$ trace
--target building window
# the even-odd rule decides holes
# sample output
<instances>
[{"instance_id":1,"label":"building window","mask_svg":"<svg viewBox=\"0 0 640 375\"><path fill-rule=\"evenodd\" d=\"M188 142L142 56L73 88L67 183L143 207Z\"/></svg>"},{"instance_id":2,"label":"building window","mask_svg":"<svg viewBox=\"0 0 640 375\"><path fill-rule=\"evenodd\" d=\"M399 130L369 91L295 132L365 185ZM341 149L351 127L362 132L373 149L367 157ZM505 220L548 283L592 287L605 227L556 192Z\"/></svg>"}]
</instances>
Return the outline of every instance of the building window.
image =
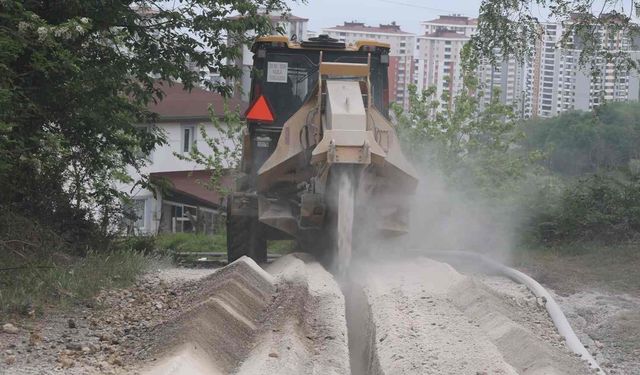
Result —
<instances>
[{"instance_id":1,"label":"building window","mask_svg":"<svg viewBox=\"0 0 640 375\"><path fill-rule=\"evenodd\" d=\"M146 200L144 199L136 199L133 206L134 212L136 216L135 227L139 229L143 229L145 226L145 212Z\"/></svg>"},{"instance_id":2,"label":"building window","mask_svg":"<svg viewBox=\"0 0 640 375\"><path fill-rule=\"evenodd\" d=\"M171 216L171 228L172 232L176 233L183 232L195 232L196 228L194 224L197 222L198 212L198 208L194 206L187 205L181 204L171 204L172 209Z\"/></svg>"},{"instance_id":3,"label":"building window","mask_svg":"<svg viewBox=\"0 0 640 375\"><path fill-rule=\"evenodd\" d=\"M195 126L183 126L182 129L181 152L185 153L189 153L192 151L192 147L195 142Z\"/></svg>"}]
</instances>

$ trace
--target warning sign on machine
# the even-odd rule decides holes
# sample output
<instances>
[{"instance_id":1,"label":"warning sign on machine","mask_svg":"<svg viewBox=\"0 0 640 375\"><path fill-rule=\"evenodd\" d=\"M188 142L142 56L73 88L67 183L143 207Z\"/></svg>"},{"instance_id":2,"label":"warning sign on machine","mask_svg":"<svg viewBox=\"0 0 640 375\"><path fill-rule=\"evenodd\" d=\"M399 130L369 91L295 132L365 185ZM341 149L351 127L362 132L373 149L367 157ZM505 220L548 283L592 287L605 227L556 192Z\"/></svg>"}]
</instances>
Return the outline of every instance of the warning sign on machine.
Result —
<instances>
[{"instance_id":1,"label":"warning sign on machine","mask_svg":"<svg viewBox=\"0 0 640 375\"><path fill-rule=\"evenodd\" d=\"M288 67L288 62L268 62L267 82L280 83L287 83Z\"/></svg>"}]
</instances>

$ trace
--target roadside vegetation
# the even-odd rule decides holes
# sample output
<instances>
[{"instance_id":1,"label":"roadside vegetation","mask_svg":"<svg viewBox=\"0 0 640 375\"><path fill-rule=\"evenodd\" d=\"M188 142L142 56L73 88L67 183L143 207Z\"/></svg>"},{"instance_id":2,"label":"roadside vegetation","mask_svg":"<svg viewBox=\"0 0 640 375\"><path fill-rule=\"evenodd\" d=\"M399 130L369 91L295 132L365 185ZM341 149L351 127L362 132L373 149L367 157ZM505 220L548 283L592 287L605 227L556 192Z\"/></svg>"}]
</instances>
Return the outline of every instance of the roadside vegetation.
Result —
<instances>
[{"instance_id":1,"label":"roadside vegetation","mask_svg":"<svg viewBox=\"0 0 640 375\"><path fill-rule=\"evenodd\" d=\"M7 0L0 3L0 182L0 313L33 315L55 306L85 303L102 288L123 286L133 281L156 255L155 239L143 238L122 239L121 235L127 232L127 223L135 220L129 195L113 187L119 183L133 183L137 188L159 189L145 176L134 182L126 171L144 167L148 162L145 156L155 147L166 142L165 135L153 128L141 128L137 124L154 122L156 115L148 111L147 106L164 98L163 88L177 79L187 90L200 85L228 96L231 86L206 79L208 72L219 73L223 82L239 76L241 70L225 62L239 56L251 30L259 35L278 31L263 12L288 11L283 0L243 0L235 2L195 0L182 1L174 7L165 7L162 1L147 0L132 2L60 2ZM204 239L188 239L188 247L204 248ZM234 43L228 45L223 35L234 32Z\"/></svg>"},{"instance_id":2,"label":"roadside vegetation","mask_svg":"<svg viewBox=\"0 0 640 375\"><path fill-rule=\"evenodd\" d=\"M160 189L143 176L140 181L130 181L127 168L139 169L148 163L144 155L165 142L164 134L135 126L155 120L146 105L163 100L163 86L178 79L187 89L201 85L228 95L232 87L206 80L205 70L218 73L225 81L237 78L241 70L225 61L239 57L250 30L256 35L277 32L263 12L287 11L283 0L254 0L226 1L185 0L172 10L155 1L119 2L82 2L50 4L43 1L4 0L0 6L0 260L0 312L32 315L51 305L84 303L102 287L127 285L158 254L180 251L225 252L224 232L212 236L176 234L121 239L126 220L133 221L129 195L113 188L115 182L136 183L136 188ZM547 248L571 255L569 248L589 248L590 244L607 252L616 247L632 248L640 239L640 110L637 104L605 104L592 113L568 113L554 119L520 122L510 106L494 101L483 107L475 93L480 87L472 73L476 62L497 50L523 57L535 30L534 19L515 19L507 15L522 14L537 1L482 1L478 32L465 50L465 88L459 97L435 97L435 91L411 92L411 107L407 112L396 107L399 134L406 149L419 165L434 165L444 173L450 185L472 197L479 196L504 217L518 217L521 248ZM202 136L218 154L202 156L195 151L188 157L209 166L217 179L227 166L220 159L237 156L238 151ZM626 69L636 68L623 56L608 56L597 48L597 41L587 38L581 59L596 56L615 60ZM586 0L573 2L551 1L556 17L584 12ZM296 249L291 241L269 243L270 252L283 253ZM587 18L576 21L574 31L590 31L579 26L607 22L607 18ZM613 23L618 30L629 27L628 18L620 13ZM235 139L240 127L228 127L227 138ZM230 29L237 43L227 44L224 36Z\"/></svg>"},{"instance_id":3,"label":"roadside vegetation","mask_svg":"<svg viewBox=\"0 0 640 375\"><path fill-rule=\"evenodd\" d=\"M124 287L130 284L151 264L155 262L154 257L126 246L124 243L110 242L89 248L81 255L53 230L21 215L10 213L3 213L0 217L0 315L21 315L33 317L42 314L48 307L59 306L70 308L79 304L93 305L92 298L101 290L105 288Z\"/></svg>"},{"instance_id":4,"label":"roadside vegetation","mask_svg":"<svg viewBox=\"0 0 640 375\"><path fill-rule=\"evenodd\" d=\"M640 289L634 271L640 263L640 173L640 103L608 103L591 112L571 112L549 119L518 120L510 108L496 101L484 107L480 106L481 97L472 96L476 86L473 76L468 76L464 93L458 98L435 98L433 89L420 93L412 90L410 111L396 108L400 137L416 164L422 168L438 170L443 174L447 185L455 194L469 198L470 204L479 204L495 225L505 225L504 233L515 233L512 251L514 264L528 270L543 281L566 281L567 288L577 288L581 282L598 288L638 293ZM434 116L434 109L442 108L442 103L455 103Z\"/></svg>"}]
</instances>

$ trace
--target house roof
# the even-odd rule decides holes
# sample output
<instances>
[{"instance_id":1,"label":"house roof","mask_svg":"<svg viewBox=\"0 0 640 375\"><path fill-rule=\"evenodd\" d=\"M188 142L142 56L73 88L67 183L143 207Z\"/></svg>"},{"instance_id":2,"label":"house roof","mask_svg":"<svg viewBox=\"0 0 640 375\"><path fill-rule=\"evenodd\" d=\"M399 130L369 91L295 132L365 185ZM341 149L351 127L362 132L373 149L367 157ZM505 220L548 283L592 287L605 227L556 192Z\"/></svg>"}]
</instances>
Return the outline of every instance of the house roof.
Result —
<instances>
[{"instance_id":1,"label":"house roof","mask_svg":"<svg viewBox=\"0 0 640 375\"><path fill-rule=\"evenodd\" d=\"M469 37L462 34L451 31L437 31L433 33L426 34L421 37L428 38L436 38L455 39L469 39Z\"/></svg>"},{"instance_id":2,"label":"house roof","mask_svg":"<svg viewBox=\"0 0 640 375\"><path fill-rule=\"evenodd\" d=\"M220 116L224 116L225 100L229 110L237 110L243 113L246 108L246 104L237 98L224 98L221 94L195 87L190 91L185 90L183 85L179 83L173 83L170 85L165 83L160 86L165 94L163 100L157 103L152 103L147 107L150 111L158 114L160 121L166 121L190 119L197 119L201 120L209 118L209 106L213 107L214 112Z\"/></svg>"},{"instance_id":3,"label":"house roof","mask_svg":"<svg viewBox=\"0 0 640 375\"><path fill-rule=\"evenodd\" d=\"M269 17L271 21L279 22L282 21L307 21L310 19L297 16L291 14L287 16L270 14ZM235 20L241 19L245 17L245 16L240 15L236 15L234 16L228 17L228 19Z\"/></svg>"},{"instance_id":4,"label":"house roof","mask_svg":"<svg viewBox=\"0 0 640 375\"><path fill-rule=\"evenodd\" d=\"M443 15L436 19L424 22L425 23L430 23L450 25L477 25L478 21L477 18L471 18L466 16L452 15Z\"/></svg>"},{"instance_id":5,"label":"house roof","mask_svg":"<svg viewBox=\"0 0 640 375\"><path fill-rule=\"evenodd\" d=\"M206 206L217 208L221 206L224 196L220 192L207 188L206 183L211 179L212 171L208 170L194 170L192 171L176 171L151 173L149 178L157 183L161 181L168 183L168 189L181 195L185 195L197 201ZM225 174L220 180L220 184L227 189L232 189L234 182L233 177L229 174Z\"/></svg>"},{"instance_id":6,"label":"house roof","mask_svg":"<svg viewBox=\"0 0 640 375\"><path fill-rule=\"evenodd\" d=\"M388 33L402 35L415 35L401 30L401 26L393 22L390 24L381 24L378 26L368 26L361 22L353 22L346 22L342 25L335 26L335 27L326 28L323 30L348 31L354 31L372 33Z\"/></svg>"}]
</instances>

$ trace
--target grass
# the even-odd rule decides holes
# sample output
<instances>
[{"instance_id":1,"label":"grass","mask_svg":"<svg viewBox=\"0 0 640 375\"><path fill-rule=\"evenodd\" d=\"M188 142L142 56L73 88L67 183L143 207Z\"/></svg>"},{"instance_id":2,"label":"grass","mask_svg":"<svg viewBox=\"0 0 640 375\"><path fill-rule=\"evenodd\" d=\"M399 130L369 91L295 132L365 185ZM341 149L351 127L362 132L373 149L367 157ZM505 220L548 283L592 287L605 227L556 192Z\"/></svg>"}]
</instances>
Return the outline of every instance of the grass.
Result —
<instances>
[{"instance_id":1,"label":"grass","mask_svg":"<svg viewBox=\"0 0 640 375\"><path fill-rule=\"evenodd\" d=\"M156 236L155 241L156 248L161 252L169 251L172 252L219 252L226 253L226 234L223 230L213 235L209 235L189 233L166 233ZM289 240L279 240L277 241L268 241L267 245L269 253L278 254L287 254L295 250L295 241Z\"/></svg>"},{"instance_id":2,"label":"grass","mask_svg":"<svg viewBox=\"0 0 640 375\"><path fill-rule=\"evenodd\" d=\"M609 292L627 293L640 296L640 278L637 273L640 268L640 243L628 243L613 245L607 245L591 242L556 245L547 247L541 246L524 247L514 253L513 264L518 268L522 269L541 282L552 287L559 292L568 294L589 288Z\"/></svg>"},{"instance_id":3,"label":"grass","mask_svg":"<svg viewBox=\"0 0 640 375\"><path fill-rule=\"evenodd\" d=\"M278 240L276 241L268 241L267 245L268 253L275 254L285 255L296 251L296 242L293 240Z\"/></svg>"},{"instance_id":4,"label":"grass","mask_svg":"<svg viewBox=\"0 0 640 375\"><path fill-rule=\"evenodd\" d=\"M131 250L122 249L106 253L91 252L82 258L70 257L61 253L55 253L48 257L33 258L27 265L23 259L5 253L0 258L4 270L0 271L0 314L39 314L51 307L68 307L88 301L102 289L124 287L131 284L144 270L150 262L150 258Z\"/></svg>"},{"instance_id":5,"label":"grass","mask_svg":"<svg viewBox=\"0 0 640 375\"><path fill-rule=\"evenodd\" d=\"M214 235L210 235L189 233L164 233L155 237L155 245L160 251L167 250L174 252L226 252L226 236L224 232L220 232Z\"/></svg>"}]
</instances>

